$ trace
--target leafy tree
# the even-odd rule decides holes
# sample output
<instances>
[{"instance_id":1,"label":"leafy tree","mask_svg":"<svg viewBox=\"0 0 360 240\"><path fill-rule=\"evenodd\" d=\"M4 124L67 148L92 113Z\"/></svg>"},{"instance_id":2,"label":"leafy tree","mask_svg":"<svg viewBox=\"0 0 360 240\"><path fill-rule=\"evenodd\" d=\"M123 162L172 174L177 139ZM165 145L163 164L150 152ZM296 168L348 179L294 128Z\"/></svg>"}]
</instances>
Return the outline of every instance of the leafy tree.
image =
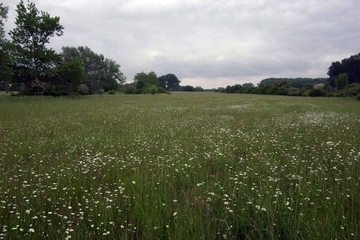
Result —
<instances>
[{"instance_id":1,"label":"leafy tree","mask_svg":"<svg viewBox=\"0 0 360 240\"><path fill-rule=\"evenodd\" d=\"M327 96L327 92L323 89L313 89L309 90L305 93L312 97L325 97Z\"/></svg>"},{"instance_id":2,"label":"leafy tree","mask_svg":"<svg viewBox=\"0 0 360 240\"><path fill-rule=\"evenodd\" d=\"M0 85L1 89L0 90L4 90L6 89L8 84L11 80L12 73L12 69L9 66L11 60L10 57L8 50L8 42L5 38L4 21L7 21L8 7L3 6L3 3L0 3Z\"/></svg>"},{"instance_id":3,"label":"leafy tree","mask_svg":"<svg viewBox=\"0 0 360 240\"><path fill-rule=\"evenodd\" d=\"M276 87L285 88L289 88L290 87L288 81L286 80L279 80L281 81L277 81L275 85Z\"/></svg>"},{"instance_id":4,"label":"leafy tree","mask_svg":"<svg viewBox=\"0 0 360 240\"><path fill-rule=\"evenodd\" d=\"M286 81L286 87L299 88L305 88L309 86L311 87L308 89L311 89L313 85L319 84L322 83L326 83L328 79L326 78L266 78L268 79L264 79L258 84L260 85L257 86L262 87L268 84L275 84L279 82L285 83Z\"/></svg>"},{"instance_id":5,"label":"leafy tree","mask_svg":"<svg viewBox=\"0 0 360 240\"><path fill-rule=\"evenodd\" d=\"M336 82L336 87L338 90L342 90L343 89L347 86L349 85L348 76L348 74L346 73L342 73L344 74L339 74L336 78L335 84Z\"/></svg>"},{"instance_id":6,"label":"leafy tree","mask_svg":"<svg viewBox=\"0 0 360 240\"><path fill-rule=\"evenodd\" d=\"M80 85L85 82L86 78L86 76L85 72L83 68L83 63L81 58L75 58L68 61L64 61L59 68L57 76L54 80L55 80L52 84L50 89L55 89L55 90L57 94L50 94L53 95L63 95L74 94L78 93Z\"/></svg>"},{"instance_id":7,"label":"leafy tree","mask_svg":"<svg viewBox=\"0 0 360 240\"><path fill-rule=\"evenodd\" d=\"M240 84L236 84L232 86L227 86L224 91L226 93L235 93L239 92L242 87Z\"/></svg>"},{"instance_id":8,"label":"leafy tree","mask_svg":"<svg viewBox=\"0 0 360 240\"><path fill-rule=\"evenodd\" d=\"M106 58L102 60L101 65L101 70L102 68L101 75L101 79L100 77L101 82L101 86L105 91L110 90L115 90L118 88L118 84L122 84L125 82L125 78L123 74L120 70L120 65L114 61L114 60Z\"/></svg>"},{"instance_id":9,"label":"leafy tree","mask_svg":"<svg viewBox=\"0 0 360 240\"><path fill-rule=\"evenodd\" d=\"M187 86L182 86L181 89L181 91L193 92L195 90L193 86L189 85L185 85Z\"/></svg>"},{"instance_id":10,"label":"leafy tree","mask_svg":"<svg viewBox=\"0 0 360 240\"><path fill-rule=\"evenodd\" d=\"M334 87L336 86L336 77L343 73L347 73L348 75L348 81L350 84L355 83L360 83L360 53L355 55L354 55L344 59L341 62L337 61L332 63L328 70L329 80L331 86Z\"/></svg>"},{"instance_id":11,"label":"leafy tree","mask_svg":"<svg viewBox=\"0 0 360 240\"><path fill-rule=\"evenodd\" d=\"M204 92L204 89L202 87L198 86L197 85L194 89L194 91L199 92Z\"/></svg>"},{"instance_id":12,"label":"leafy tree","mask_svg":"<svg viewBox=\"0 0 360 240\"><path fill-rule=\"evenodd\" d=\"M139 80L141 81L136 81L135 85L136 87L136 89L140 90L144 88L146 86L143 81Z\"/></svg>"},{"instance_id":13,"label":"leafy tree","mask_svg":"<svg viewBox=\"0 0 360 240\"><path fill-rule=\"evenodd\" d=\"M5 20L7 19L8 9L8 7L3 5L3 3L0 3L0 37L2 41L5 37L4 23L4 19Z\"/></svg>"},{"instance_id":14,"label":"leafy tree","mask_svg":"<svg viewBox=\"0 0 360 240\"><path fill-rule=\"evenodd\" d=\"M124 93L127 94L135 94L136 90L133 84L124 84Z\"/></svg>"},{"instance_id":15,"label":"leafy tree","mask_svg":"<svg viewBox=\"0 0 360 240\"><path fill-rule=\"evenodd\" d=\"M145 89L144 88L144 93L153 94L154 96L154 94L159 92L158 89L159 88L155 85L151 84L152 85L147 85Z\"/></svg>"},{"instance_id":16,"label":"leafy tree","mask_svg":"<svg viewBox=\"0 0 360 240\"><path fill-rule=\"evenodd\" d=\"M167 75L159 77L158 86L169 91L178 91L181 89L180 84L180 80L173 74L167 74Z\"/></svg>"},{"instance_id":17,"label":"leafy tree","mask_svg":"<svg viewBox=\"0 0 360 240\"><path fill-rule=\"evenodd\" d=\"M145 86L146 85L158 85L158 79L155 73L155 72L152 71L147 74L143 72L137 73L134 77L134 81L137 82L143 82Z\"/></svg>"},{"instance_id":18,"label":"leafy tree","mask_svg":"<svg viewBox=\"0 0 360 240\"><path fill-rule=\"evenodd\" d=\"M45 86L53 75L61 59L59 55L52 49L47 49L45 45L49 43L51 37L63 35L63 31L64 27L59 23L60 19L59 17L51 17L48 13L39 11L36 7L34 3L30 2L25 6L23 1L21 0L16 9L17 15L15 22L16 26L13 30L10 31L12 50L11 55L12 55L14 74L15 76L14 81L20 83L22 86L22 92L25 94L43 94L45 90Z\"/></svg>"},{"instance_id":19,"label":"leafy tree","mask_svg":"<svg viewBox=\"0 0 360 240\"><path fill-rule=\"evenodd\" d=\"M68 61L75 58L80 57L83 62L83 67L87 77L87 84L91 92L96 92L100 89L104 89L105 91L112 90L116 90L119 84L123 84L125 81L125 77L120 70L120 65L115 62L114 60L106 58L101 54L97 54L87 47L81 46L77 48L73 47L62 47L62 56L65 61Z\"/></svg>"},{"instance_id":20,"label":"leafy tree","mask_svg":"<svg viewBox=\"0 0 360 240\"><path fill-rule=\"evenodd\" d=\"M255 87L253 83L245 83L241 85L246 88L247 86L247 88L251 88Z\"/></svg>"}]
</instances>

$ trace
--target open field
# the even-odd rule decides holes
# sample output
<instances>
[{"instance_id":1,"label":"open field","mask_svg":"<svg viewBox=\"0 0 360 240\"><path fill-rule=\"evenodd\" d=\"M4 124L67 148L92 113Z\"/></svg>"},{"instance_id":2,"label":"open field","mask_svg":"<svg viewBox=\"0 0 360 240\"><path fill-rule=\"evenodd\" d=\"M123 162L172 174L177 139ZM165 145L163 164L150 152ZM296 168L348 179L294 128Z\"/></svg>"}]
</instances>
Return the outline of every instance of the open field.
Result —
<instances>
[{"instance_id":1,"label":"open field","mask_svg":"<svg viewBox=\"0 0 360 240\"><path fill-rule=\"evenodd\" d=\"M170 95L108 95L72 98L30 97L11 97L0 94L0 239L70 239L330 239L360 239L360 102L349 98L311 98L209 93L174 93Z\"/></svg>"}]
</instances>

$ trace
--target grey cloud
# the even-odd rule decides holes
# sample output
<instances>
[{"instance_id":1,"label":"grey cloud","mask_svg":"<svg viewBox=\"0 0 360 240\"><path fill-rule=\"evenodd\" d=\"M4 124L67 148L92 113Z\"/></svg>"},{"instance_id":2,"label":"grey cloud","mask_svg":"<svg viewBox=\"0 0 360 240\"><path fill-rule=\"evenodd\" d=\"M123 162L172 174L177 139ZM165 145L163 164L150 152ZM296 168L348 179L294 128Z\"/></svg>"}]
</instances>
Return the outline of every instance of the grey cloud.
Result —
<instances>
[{"instance_id":1,"label":"grey cloud","mask_svg":"<svg viewBox=\"0 0 360 240\"><path fill-rule=\"evenodd\" d=\"M204 0L200 1L174 0L163 1L147 0L126 0L122 1L108 0L101 1L67 0L60 1L50 0L34 0L38 8L60 17L65 29L64 37L53 39L51 46L59 50L63 46L88 46L93 50L115 60L122 65L122 70L130 81L137 72L155 71L158 75L173 73L189 82L194 81L194 85L200 81L207 88L224 81L235 84L242 79L253 81L260 81L262 77L326 77L326 72L332 61L337 61L359 52L360 22L357 0L320 0L316 1L300 0L289 1L285 0L268 0L238 1ZM14 11L15 7L12 1L10 11Z\"/></svg>"}]
</instances>

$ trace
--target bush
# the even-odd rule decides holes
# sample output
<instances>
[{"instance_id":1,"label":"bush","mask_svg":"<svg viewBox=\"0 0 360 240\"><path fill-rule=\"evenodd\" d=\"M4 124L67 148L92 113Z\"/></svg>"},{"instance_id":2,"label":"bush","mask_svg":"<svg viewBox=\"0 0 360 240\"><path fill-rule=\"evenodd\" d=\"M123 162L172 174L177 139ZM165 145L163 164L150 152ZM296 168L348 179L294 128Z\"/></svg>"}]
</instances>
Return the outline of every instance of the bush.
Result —
<instances>
[{"instance_id":1,"label":"bush","mask_svg":"<svg viewBox=\"0 0 360 240\"><path fill-rule=\"evenodd\" d=\"M166 91L164 88L158 87L158 93L163 93L170 94L170 92Z\"/></svg>"},{"instance_id":2,"label":"bush","mask_svg":"<svg viewBox=\"0 0 360 240\"><path fill-rule=\"evenodd\" d=\"M135 88L133 85L127 84L124 86L124 93L127 94L135 94L136 89Z\"/></svg>"},{"instance_id":3,"label":"bush","mask_svg":"<svg viewBox=\"0 0 360 240\"><path fill-rule=\"evenodd\" d=\"M144 90L144 94L148 94L146 93L153 94L158 93L158 87L155 85L150 85L146 86Z\"/></svg>"},{"instance_id":4,"label":"bush","mask_svg":"<svg viewBox=\"0 0 360 240\"><path fill-rule=\"evenodd\" d=\"M327 92L325 90L321 89L312 89L306 92L309 95L307 96L316 97L325 97L327 96Z\"/></svg>"},{"instance_id":5,"label":"bush","mask_svg":"<svg viewBox=\"0 0 360 240\"><path fill-rule=\"evenodd\" d=\"M116 91L115 93L115 90L110 90L109 89L108 94L113 95L115 95Z\"/></svg>"},{"instance_id":6,"label":"bush","mask_svg":"<svg viewBox=\"0 0 360 240\"><path fill-rule=\"evenodd\" d=\"M84 84L80 84L79 88L78 90L79 94L84 95L88 95L89 93L89 88L88 86Z\"/></svg>"},{"instance_id":7,"label":"bush","mask_svg":"<svg viewBox=\"0 0 360 240\"><path fill-rule=\"evenodd\" d=\"M288 93L289 96L301 96L304 91L303 89L291 88L289 88Z\"/></svg>"},{"instance_id":8,"label":"bush","mask_svg":"<svg viewBox=\"0 0 360 240\"><path fill-rule=\"evenodd\" d=\"M360 94L360 83L354 83L348 86L349 90L349 94L352 96L358 96L356 95Z\"/></svg>"}]
</instances>

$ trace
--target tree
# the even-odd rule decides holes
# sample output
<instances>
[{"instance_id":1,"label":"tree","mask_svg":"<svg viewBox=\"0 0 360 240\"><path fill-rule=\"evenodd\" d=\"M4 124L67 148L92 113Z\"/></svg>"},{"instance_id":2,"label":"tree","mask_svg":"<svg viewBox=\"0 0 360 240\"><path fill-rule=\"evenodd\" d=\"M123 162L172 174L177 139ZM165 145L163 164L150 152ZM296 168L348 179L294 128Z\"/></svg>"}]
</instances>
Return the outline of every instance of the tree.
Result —
<instances>
[{"instance_id":1,"label":"tree","mask_svg":"<svg viewBox=\"0 0 360 240\"><path fill-rule=\"evenodd\" d=\"M134 77L135 84L137 82L143 82L145 86L146 85L158 85L158 79L155 72L152 71L147 74L143 72L137 73L136 74Z\"/></svg>"},{"instance_id":2,"label":"tree","mask_svg":"<svg viewBox=\"0 0 360 240\"><path fill-rule=\"evenodd\" d=\"M343 73L347 73L348 75L348 80L349 84L356 83L360 83L360 53L346 58L344 58L341 62L337 61L332 63L328 70L329 80L330 86L335 87L336 85L336 77Z\"/></svg>"},{"instance_id":3,"label":"tree","mask_svg":"<svg viewBox=\"0 0 360 240\"><path fill-rule=\"evenodd\" d=\"M96 92L102 89L106 91L111 90L116 90L119 84L124 84L126 79L122 72L120 70L120 65L115 62L114 60L106 58L101 54L97 54L87 47L81 46L77 48L73 47L62 47L62 56L65 62L75 58L80 57L83 62L83 67L87 77L86 83L89 88L91 92Z\"/></svg>"},{"instance_id":4,"label":"tree","mask_svg":"<svg viewBox=\"0 0 360 240\"><path fill-rule=\"evenodd\" d=\"M64 27L59 23L60 19L59 17L52 17L46 12L39 12L34 3L30 2L26 7L22 0L21 0L16 9L17 15L15 22L16 28L10 31L11 41L13 48L11 54L12 54L13 66L15 78L14 80L22 85L22 90L24 94L43 94L45 90L45 86L55 71L61 60L60 56L51 49L47 49L45 45L49 43L51 37L58 36L62 36Z\"/></svg>"},{"instance_id":5,"label":"tree","mask_svg":"<svg viewBox=\"0 0 360 240\"><path fill-rule=\"evenodd\" d=\"M9 66L11 60L10 57L8 50L8 42L5 38L4 21L7 21L8 7L3 6L3 3L0 3L0 87L4 86L4 89L8 87L5 87L11 80L12 73L12 69Z\"/></svg>"},{"instance_id":6,"label":"tree","mask_svg":"<svg viewBox=\"0 0 360 240\"><path fill-rule=\"evenodd\" d=\"M253 83L244 83L242 86L246 88L251 88L255 87Z\"/></svg>"},{"instance_id":7,"label":"tree","mask_svg":"<svg viewBox=\"0 0 360 240\"><path fill-rule=\"evenodd\" d=\"M47 86L47 94L52 95L64 95L75 94L79 92L80 85L85 82L86 78L85 72L83 68L83 64L82 59L78 57L70 60L69 61L65 61L59 66L57 74L53 79L52 83Z\"/></svg>"},{"instance_id":8,"label":"tree","mask_svg":"<svg viewBox=\"0 0 360 240\"><path fill-rule=\"evenodd\" d=\"M120 70L120 65L115 62L114 60L105 58L101 63L102 71L101 77L102 87L105 91L111 90L115 90L118 88L118 84L122 84L125 82L125 78L123 74Z\"/></svg>"},{"instance_id":9,"label":"tree","mask_svg":"<svg viewBox=\"0 0 360 240\"><path fill-rule=\"evenodd\" d=\"M346 73L342 73L344 74L340 74L336 77L335 84L336 82L336 87L338 90L342 90L349 85L348 76L348 74Z\"/></svg>"},{"instance_id":10,"label":"tree","mask_svg":"<svg viewBox=\"0 0 360 240\"><path fill-rule=\"evenodd\" d=\"M158 86L165 89L169 91L179 91L181 88L180 84L180 80L173 74L167 74L167 75L159 77L158 82Z\"/></svg>"},{"instance_id":11,"label":"tree","mask_svg":"<svg viewBox=\"0 0 360 240\"><path fill-rule=\"evenodd\" d=\"M187 86L182 86L181 89L181 91L192 92L195 90L193 86L189 85L185 85Z\"/></svg>"}]
</instances>

